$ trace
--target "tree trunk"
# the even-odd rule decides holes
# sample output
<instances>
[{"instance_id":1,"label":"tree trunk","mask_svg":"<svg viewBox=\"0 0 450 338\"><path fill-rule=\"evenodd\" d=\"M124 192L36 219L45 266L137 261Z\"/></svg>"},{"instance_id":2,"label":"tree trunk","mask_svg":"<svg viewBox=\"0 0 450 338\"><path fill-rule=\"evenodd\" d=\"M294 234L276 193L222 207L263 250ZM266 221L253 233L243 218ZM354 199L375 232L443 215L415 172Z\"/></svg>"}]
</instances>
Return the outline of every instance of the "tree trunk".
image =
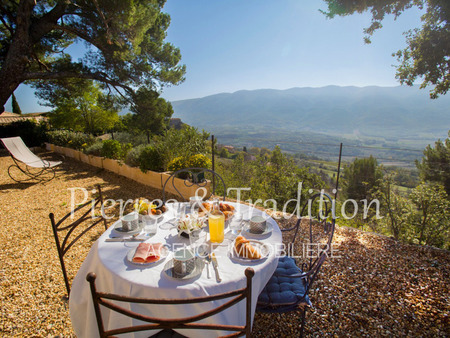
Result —
<instances>
[{"instance_id":1,"label":"tree trunk","mask_svg":"<svg viewBox=\"0 0 450 338\"><path fill-rule=\"evenodd\" d=\"M30 46L28 36L21 35L17 32L10 47L5 61L0 71L0 110L4 112L4 106L11 95L15 91L22 81L21 76L25 71L28 64L28 59L26 56L30 50Z\"/></svg>"},{"instance_id":2,"label":"tree trunk","mask_svg":"<svg viewBox=\"0 0 450 338\"><path fill-rule=\"evenodd\" d=\"M14 91L22 82L28 79L25 75L28 67L33 61L33 45L39 41L42 37L53 29L53 26L63 14L71 0L66 0L58 1L54 8L41 18L32 20L32 16L33 8L37 5L36 0L21 0L18 5L16 19L16 28L7 52L5 60L0 70L0 108L3 113L4 105Z\"/></svg>"},{"instance_id":3,"label":"tree trunk","mask_svg":"<svg viewBox=\"0 0 450 338\"><path fill-rule=\"evenodd\" d=\"M17 27L15 32L4 62L0 71L0 109L4 112L4 106L9 98L22 81L23 81L21 77L24 73L29 63L29 59L28 57L31 53L32 45L29 32L30 32L31 20L30 13L35 5L34 0L26 0L20 2L16 20Z\"/></svg>"}]
</instances>

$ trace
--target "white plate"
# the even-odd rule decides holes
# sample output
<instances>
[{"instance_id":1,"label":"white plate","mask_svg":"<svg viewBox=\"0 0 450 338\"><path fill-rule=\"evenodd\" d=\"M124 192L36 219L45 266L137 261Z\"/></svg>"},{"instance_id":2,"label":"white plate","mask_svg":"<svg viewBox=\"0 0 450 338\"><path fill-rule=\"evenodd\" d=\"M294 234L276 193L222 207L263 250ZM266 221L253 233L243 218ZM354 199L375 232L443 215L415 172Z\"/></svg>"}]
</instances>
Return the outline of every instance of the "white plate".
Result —
<instances>
[{"instance_id":1,"label":"white plate","mask_svg":"<svg viewBox=\"0 0 450 338\"><path fill-rule=\"evenodd\" d=\"M156 261L152 262L145 263L133 262L133 258L135 253L137 249L137 247L130 250L127 254L127 260L131 263L136 265L145 266L149 266L157 264L163 261L168 256L169 252L168 248L167 247L163 245L161 248L160 253L160 259Z\"/></svg>"},{"instance_id":2,"label":"white plate","mask_svg":"<svg viewBox=\"0 0 450 338\"><path fill-rule=\"evenodd\" d=\"M246 222L246 223L242 229L242 231L247 233L252 236L264 236L272 232L273 228L273 227L270 223L266 222L266 227L263 233L255 233L250 230L250 224Z\"/></svg>"},{"instance_id":3,"label":"white plate","mask_svg":"<svg viewBox=\"0 0 450 338\"><path fill-rule=\"evenodd\" d=\"M196 257L195 260L195 266L193 271L185 276L181 277L176 276L173 271L173 259L167 262L164 267L163 270L164 273L168 278L179 281L184 281L196 278L201 275L205 264L203 260L200 258Z\"/></svg>"},{"instance_id":4,"label":"white plate","mask_svg":"<svg viewBox=\"0 0 450 338\"><path fill-rule=\"evenodd\" d=\"M239 256L235 248L235 240L232 244L232 248L229 249L228 254L231 259L234 260L241 262L247 263L260 262L264 260L269 256L270 252L270 248L267 244L260 241L249 239L248 239L251 245L257 249L261 255L261 259L254 259L246 258Z\"/></svg>"}]
</instances>

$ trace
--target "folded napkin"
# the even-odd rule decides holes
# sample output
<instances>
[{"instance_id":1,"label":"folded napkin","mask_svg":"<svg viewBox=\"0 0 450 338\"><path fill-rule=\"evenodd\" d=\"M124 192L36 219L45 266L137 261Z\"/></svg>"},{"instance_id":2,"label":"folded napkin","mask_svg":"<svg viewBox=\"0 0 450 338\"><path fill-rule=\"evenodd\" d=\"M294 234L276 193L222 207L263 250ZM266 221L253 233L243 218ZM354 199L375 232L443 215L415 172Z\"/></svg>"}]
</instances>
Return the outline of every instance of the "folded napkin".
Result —
<instances>
[{"instance_id":1,"label":"folded napkin","mask_svg":"<svg viewBox=\"0 0 450 338\"><path fill-rule=\"evenodd\" d=\"M132 261L136 263L148 263L155 262L159 260L161 256L161 250L162 244L160 243L140 243L137 248L133 258Z\"/></svg>"}]
</instances>

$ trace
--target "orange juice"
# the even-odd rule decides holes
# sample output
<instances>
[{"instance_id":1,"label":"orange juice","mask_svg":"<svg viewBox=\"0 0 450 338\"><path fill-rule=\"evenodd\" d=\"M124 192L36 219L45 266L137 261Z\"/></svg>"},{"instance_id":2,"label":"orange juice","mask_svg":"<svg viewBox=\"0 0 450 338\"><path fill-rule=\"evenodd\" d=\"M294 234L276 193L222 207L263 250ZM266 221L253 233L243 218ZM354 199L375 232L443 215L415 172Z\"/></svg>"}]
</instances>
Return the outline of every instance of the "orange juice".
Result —
<instances>
[{"instance_id":1,"label":"orange juice","mask_svg":"<svg viewBox=\"0 0 450 338\"><path fill-rule=\"evenodd\" d=\"M220 212L218 213L213 212L209 215L208 219L210 236L210 241L214 243L222 243L224 239L224 230L225 218L224 214Z\"/></svg>"}]
</instances>

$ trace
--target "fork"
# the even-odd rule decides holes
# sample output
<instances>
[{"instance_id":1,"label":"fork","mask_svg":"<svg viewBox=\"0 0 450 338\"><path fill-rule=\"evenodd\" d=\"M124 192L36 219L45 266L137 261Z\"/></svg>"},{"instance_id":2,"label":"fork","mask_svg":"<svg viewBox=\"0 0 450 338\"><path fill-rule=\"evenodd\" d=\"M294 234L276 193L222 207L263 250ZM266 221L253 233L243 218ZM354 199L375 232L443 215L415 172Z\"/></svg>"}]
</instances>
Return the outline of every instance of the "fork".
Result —
<instances>
[{"instance_id":1,"label":"fork","mask_svg":"<svg viewBox=\"0 0 450 338\"><path fill-rule=\"evenodd\" d=\"M206 263L207 269L207 278L210 279L210 270L209 266L211 262L211 257L206 251L202 253L205 255L204 260L205 258L207 265Z\"/></svg>"}]
</instances>

